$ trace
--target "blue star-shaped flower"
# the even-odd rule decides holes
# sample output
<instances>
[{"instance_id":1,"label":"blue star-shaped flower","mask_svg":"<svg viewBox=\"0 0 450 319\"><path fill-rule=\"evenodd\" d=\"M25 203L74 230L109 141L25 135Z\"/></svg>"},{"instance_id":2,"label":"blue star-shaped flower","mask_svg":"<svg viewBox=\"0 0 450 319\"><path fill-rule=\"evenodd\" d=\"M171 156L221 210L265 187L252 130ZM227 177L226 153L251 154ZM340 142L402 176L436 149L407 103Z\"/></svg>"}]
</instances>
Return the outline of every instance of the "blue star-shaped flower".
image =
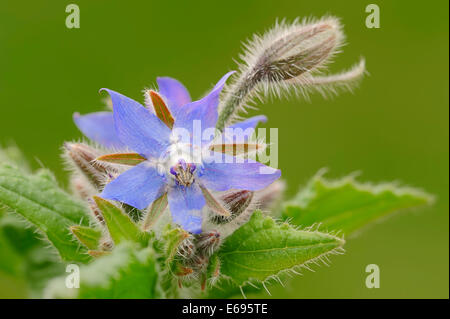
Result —
<instances>
[{"instance_id":1,"label":"blue star-shaped flower","mask_svg":"<svg viewBox=\"0 0 450 319\"><path fill-rule=\"evenodd\" d=\"M106 199L119 201L140 209L145 209L156 199L167 193L169 205L173 220L186 230L195 233L201 233L202 217L201 211L205 204L205 195L209 195L208 190L221 191L232 189L242 189L254 191L264 188L280 177L280 171L251 160L242 161L233 156L221 153L219 157L214 154L205 155L204 148L193 142L194 122L198 120L203 128L215 127L218 116L219 95L227 79L233 72L229 72L217 83L210 93L200 100L192 102L188 92L180 82L166 77L157 79L159 92L167 103L174 120L172 129L167 125L167 121L160 120L152 111L133 100L112 90L104 89L112 96L113 112L99 112L81 116L76 114L74 118L76 124L86 136L104 146L120 149L131 149L143 157L144 161L121 174L115 179L107 184L100 196ZM259 121L265 121L265 116L257 116L236 124L230 128L254 128ZM189 141L180 141L173 133L178 129L186 130L190 136ZM200 152L192 151L197 147L201 147Z\"/></svg>"}]
</instances>

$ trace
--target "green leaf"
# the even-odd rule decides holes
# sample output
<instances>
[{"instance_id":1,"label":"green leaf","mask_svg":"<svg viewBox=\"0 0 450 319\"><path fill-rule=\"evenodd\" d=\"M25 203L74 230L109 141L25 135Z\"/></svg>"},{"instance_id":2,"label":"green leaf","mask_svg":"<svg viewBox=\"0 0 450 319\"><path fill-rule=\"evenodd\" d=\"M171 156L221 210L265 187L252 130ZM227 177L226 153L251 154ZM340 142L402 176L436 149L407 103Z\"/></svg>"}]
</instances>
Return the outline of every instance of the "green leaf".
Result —
<instances>
[{"instance_id":1,"label":"green leaf","mask_svg":"<svg viewBox=\"0 0 450 319\"><path fill-rule=\"evenodd\" d=\"M220 260L220 273L230 278L238 285L256 280L263 281L269 277L274 276L303 264L315 261L331 253L336 253L344 245L344 240L329 234L314 231L296 230L286 223L279 225L270 217L265 217L260 211L256 211L252 216L249 222L242 226L226 239L218 253Z\"/></svg>"},{"instance_id":2,"label":"green leaf","mask_svg":"<svg viewBox=\"0 0 450 319\"><path fill-rule=\"evenodd\" d=\"M74 261L85 262L90 259L86 252L78 243L74 242L72 235L70 234L69 227L78 224L87 226L89 222L89 215L85 207L59 188L53 180L49 178L50 174L45 174L41 171L38 175L29 175L12 166L4 164L0 164L0 202L13 210L35 226L53 245L57 250L61 258L65 261Z\"/></svg>"},{"instance_id":3,"label":"green leaf","mask_svg":"<svg viewBox=\"0 0 450 319\"><path fill-rule=\"evenodd\" d=\"M148 243L149 238L149 234L140 230L138 226L131 220L129 216L124 213L121 209L110 202L97 196L93 196L94 199L98 207L101 212L110 235L115 244L118 244L124 241L132 241L144 244L144 245Z\"/></svg>"},{"instance_id":4,"label":"green leaf","mask_svg":"<svg viewBox=\"0 0 450 319\"><path fill-rule=\"evenodd\" d=\"M70 230L79 241L85 245L88 249L93 250L97 249L99 245L99 242L102 236L102 235L101 231L90 227L82 226L73 226L69 228L71 229Z\"/></svg>"},{"instance_id":5,"label":"green leaf","mask_svg":"<svg viewBox=\"0 0 450 319\"><path fill-rule=\"evenodd\" d=\"M125 242L115 247L111 254L100 257L88 265L80 267L80 283L79 289L73 288L66 288L66 277L57 278L50 283L46 290L45 297L50 298L69 298L92 299L128 299L135 298L139 299L156 298L160 297L157 282L158 275L155 260L155 254L152 248L148 247L140 250L135 244L129 242Z\"/></svg>"},{"instance_id":6,"label":"green leaf","mask_svg":"<svg viewBox=\"0 0 450 319\"><path fill-rule=\"evenodd\" d=\"M20 258L18 259L12 259L5 254L0 252L0 264L5 263L10 263L13 261L20 264L21 271L15 275L15 279L23 283L23 285L29 291L27 297L38 298L42 296L42 290L50 278L61 275L64 271L64 266L57 257L52 248L46 242L39 239L36 235L36 229L25 222L20 220L18 214L9 214L0 218L0 231L3 235L0 241L0 246L8 244Z\"/></svg>"},{"instance_id":7,"label":"green leaf","mask_svg":"<svg viewBox=\"0 0 450 319\"><path fill-rule=\"evenodd\" d=\"M21 150L14 144L9 144L2 147L0 147L0 163L6 163L17 166L21 169L26 172L30 172L31 171L29 165L29 164Z\"/></svg>"},{"instance_id":8,"label":"green leaf","mask_svg":"<svg viewBox=\"0 0 450 319\"><path fill-rule=\"evenodd\" d=\"M432 203L433 197L416 189L405 187L398 187L393 184L382 184L376 185L359 183L351 176L338 180L330 181L318 173L309 183L295 198L286 204L284 208L283 217L290 220L294 225L309 226L320 223L319 228L331 231L342 231L347 235L371 223L397 211L417 206Z\"/></svg>"}]
</instances>

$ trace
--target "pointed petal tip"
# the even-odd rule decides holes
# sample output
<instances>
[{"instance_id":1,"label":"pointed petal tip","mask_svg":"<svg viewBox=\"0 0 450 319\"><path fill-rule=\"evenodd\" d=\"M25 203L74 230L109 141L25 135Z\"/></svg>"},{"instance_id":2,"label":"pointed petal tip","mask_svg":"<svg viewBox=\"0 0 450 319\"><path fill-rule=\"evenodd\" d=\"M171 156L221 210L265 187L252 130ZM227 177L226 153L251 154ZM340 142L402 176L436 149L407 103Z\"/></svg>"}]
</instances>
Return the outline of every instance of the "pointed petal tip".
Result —
<instances>
[{"instance_id":1,"label":"pointed petal tip","mask_svg":"<svg viewBox=\"0 0 450 319\"><path fill-rule=\"evenodd\" d=\"M228 77L237 72L236 70L232 70L230 71L224 75Z\"/></svg>"},{"instance_id":2,"label":"pointed petal tip","mask_svg":"<svg viewBox=\"0 0 450 319\"><path fill-rule=\"evenodd\" d=\"M74 112L72 115L72 119L76 126L78 127L82 124L80 124L80 120L82 117L82 115L78 112Z\"/></svg>"},{"instance_id":3,"label":"pointed petal tip","mask_svg":"<svg viewBox=\"0 0 450 319\"><path fill-rule=\"evenodd\" d=\"M214 87L212 91L214 91L220 88L220 90L221 90L230 76L236 72L237 71L231 71L227 73L217 82L217 83Z\"/></svg>"},{"instance_id":4,"label":"pointed petal tip","mask_svg":"<svg viewBox=\"0 0 450 319\"><path fill-rule=\"evenodd\" d=\"M268 119L267 116L263 115L259 115L258 117L260 122L265 123L269 120Z\"/></svg>"},{"instance_id":5,"label":"pointed petal tip","mask_svg":"<svg viewBox=\"0 0 450 319\"><path fill-rule=\"evenodd\" d=\"M105 92L109 94L110 95L115 94L113 93L119 94L121 94L111 89L107 88L100 88L98 91L99 95L100 94L103 92ZM112 96L111 97L112 99Z\"/></svg>"},{"instance_id":6,"label":"pointed petal tip","mask_svg":"<svg viewBox=\"0 0 450 319\"><path fill-rule=\"evenodd\" d=\"M269 166L264 166L260 168L260 174L270 175L274 175L274 178L278 179L277 178L281 177L281 171L280 169L276 169Z\"/></svg>"}]
</instances>

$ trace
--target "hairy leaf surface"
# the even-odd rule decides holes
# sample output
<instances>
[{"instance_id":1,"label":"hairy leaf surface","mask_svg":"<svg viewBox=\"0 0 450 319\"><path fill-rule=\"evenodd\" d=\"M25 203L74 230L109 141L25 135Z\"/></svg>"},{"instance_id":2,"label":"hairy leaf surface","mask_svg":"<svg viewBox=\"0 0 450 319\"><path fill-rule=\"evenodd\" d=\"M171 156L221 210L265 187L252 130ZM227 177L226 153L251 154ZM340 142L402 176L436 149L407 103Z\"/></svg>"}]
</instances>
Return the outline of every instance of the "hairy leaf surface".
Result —
<instances>
[{"instance_id":1,"label":"hairy leaf surface","mask_svg":"<svg viewBox=\"0 0 450 319\"><path fill-rule=\"evenodd\" d=\"M57 250L59 254L64 261L74 261L85 262L90 259L85 250L78 243L74 241L69 229L70 226L77 225L88 225L89 216L86 208L57 186L54 180L50 176L52 175L43 171L37 174L31 175L24 173L19 169L9 165L0 164L0 203L2 203L34 225L38 230L44 234Z\"/></svg>"},{"instance_id":2,"label":"hairy leaf surface","mask_svg":"<svg viewBox=\"0 0 450 319\"><path fill-rule=\"evenodd\" d=\"M345 243L343 239L325 233L297 230L286 223L279 225L270 217L266 217L258 210L253 215L248 223L244 224L229 237L225 241L219 252L221 274L231 278L235 282L240 285L254 279L262 281L285 270L307 263L334 251Z\"/></svg>"}]
</instances>

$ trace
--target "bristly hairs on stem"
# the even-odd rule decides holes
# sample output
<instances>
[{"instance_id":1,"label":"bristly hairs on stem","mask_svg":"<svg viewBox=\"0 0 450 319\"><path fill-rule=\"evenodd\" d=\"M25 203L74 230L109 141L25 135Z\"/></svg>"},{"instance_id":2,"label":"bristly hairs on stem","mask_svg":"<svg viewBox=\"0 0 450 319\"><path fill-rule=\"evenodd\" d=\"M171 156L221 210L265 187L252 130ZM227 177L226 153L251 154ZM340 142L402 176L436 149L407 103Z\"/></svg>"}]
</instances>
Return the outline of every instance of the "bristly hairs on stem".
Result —
<instances>
[{"instance_id":1,"label":"bristly hairs on stem","mask_svg":"<svg viewBox=\"0 0 450 319\"><path fill-rule=\"evenodd\" d=\"M321 75L322 72L340 50L343 45L345 37L342 31L342 26L337 18L329 16L318 20L306 19L301 22L296 19L292 24L285 21L276 22L274 27L263 35L256 35L244 45L244 52L240 57L239 73L234 76L234 81L225 88L225 93L219 107L220 113L216 128L220 131L237 119L239 112L244 112L255 99L261 99L271 94L277 97L293 93L307 97L309 92L315 90L325 95L334 94L343 89L350 90L361 79L365 72L365 63L363 59L354 67L350 70L337 75Z\"/></svg>"}]
</instances>

